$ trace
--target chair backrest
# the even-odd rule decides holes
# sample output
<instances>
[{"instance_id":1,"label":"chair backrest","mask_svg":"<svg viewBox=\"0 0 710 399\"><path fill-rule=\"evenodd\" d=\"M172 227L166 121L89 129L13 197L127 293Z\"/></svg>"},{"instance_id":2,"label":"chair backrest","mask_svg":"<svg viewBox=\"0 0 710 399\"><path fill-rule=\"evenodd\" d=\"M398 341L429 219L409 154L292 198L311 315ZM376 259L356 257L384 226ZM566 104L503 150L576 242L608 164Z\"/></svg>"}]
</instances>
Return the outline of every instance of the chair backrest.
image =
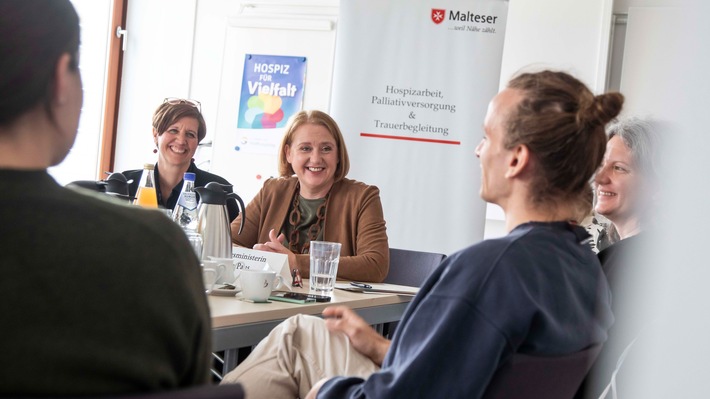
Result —
<instances>
[{"instance_id":1,"label":"chair backrest","mask_svg":"<svg viewBox=\"0 0 710 399\"><path fill-rule=\"evenodd\" d=\"M391 248L389 249L390 263L389 273L383 282L387 283L410 286L419 287L446 256L443 254Z\"/></svg>"},{"instance_id":2,"label":"chair backrest","mask_svg":"<svg viewBox=\"0 0 710 399\"><path fill-rule=\"evenodd\" d=\"M534 356L523 354L516 354L510 361L499 368L494 375L483 396L484 399L511 399L515 398L536 399L567 399L572 398L602 348L600 343L579 352L564 356L552 357Z\"/></svg>"},{"instance_id":3,"label":"chair backrest","mask_svg":"<svg viewBox=\"0 0 710 399\"><path fill-rule=\"evenodd\" d=\"M67 187L78 187L98 192L106 193L105 183L101 181L87 180L77 180L79 181L74 181L67 184Z\"/></svg>"}]
</instances>

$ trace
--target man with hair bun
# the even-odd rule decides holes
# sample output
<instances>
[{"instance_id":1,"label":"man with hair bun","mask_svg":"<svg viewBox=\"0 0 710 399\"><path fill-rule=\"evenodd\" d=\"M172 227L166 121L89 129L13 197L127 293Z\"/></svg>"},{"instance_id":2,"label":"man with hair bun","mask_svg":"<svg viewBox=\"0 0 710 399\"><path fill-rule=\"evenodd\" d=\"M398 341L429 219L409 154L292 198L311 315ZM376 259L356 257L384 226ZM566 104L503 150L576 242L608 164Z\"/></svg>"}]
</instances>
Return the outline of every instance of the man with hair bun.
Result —
<instances>
[{"instance_id":1,"label":"man with hair bun","mask_svg":"<svg viewBox=\"0 0 710 399\"><path fill-rule=\"evenodd\" d=\"M598 259L587 243L587 231L572 222L578 217L580 204L589 193L587 184L603 159L606 142L604 126L621 112L624 97L617 92L594 96L582 82L563 72L546 71L517 75L488 105L483 138L476 150L481 166L481 198L504 208L507 236L483 241L450 255L429 277L406 310L392 341L383 338L352 310L341 306L327 307L323 312L324 320L310 316L295 316L276 327L240 366L224 378L226 382L241 382L248 396L260 397L357 398L482 398L495 372L518 353L540 356L560 356L575 353L604 342L613 319L610 310L610 293Z\"/></svg>"}]
</instances>

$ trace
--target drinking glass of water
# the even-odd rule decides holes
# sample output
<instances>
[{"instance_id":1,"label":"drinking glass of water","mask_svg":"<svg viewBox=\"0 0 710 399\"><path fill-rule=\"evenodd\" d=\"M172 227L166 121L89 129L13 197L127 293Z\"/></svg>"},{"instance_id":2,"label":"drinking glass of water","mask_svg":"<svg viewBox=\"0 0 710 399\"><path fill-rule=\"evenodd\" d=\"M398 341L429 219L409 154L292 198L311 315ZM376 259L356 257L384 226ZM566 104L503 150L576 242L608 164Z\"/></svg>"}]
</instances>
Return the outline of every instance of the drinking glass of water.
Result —
<instances>
[{"instance_id":1,"label":"drinking glass of water","mask_svg":"<svg viewBox=\"0 0 710 399\"><path fill-rule=\"evenodd\" d=\"M329 295L333 291L336 279L341 247L341 243L319 241L310 241L310 291L320 295Z\"/></svg>"},{"instance_id":2,"label":"drinking glass of water","mask_svg":"<svg viewBox=\"0 0 710 399\"><path fill-rule=\"evenodd\" d=\"M187 237L198 259L201 259L203 243L202 237L200 233L194 232L186 232Z\"/></svg>"}]
</instances>

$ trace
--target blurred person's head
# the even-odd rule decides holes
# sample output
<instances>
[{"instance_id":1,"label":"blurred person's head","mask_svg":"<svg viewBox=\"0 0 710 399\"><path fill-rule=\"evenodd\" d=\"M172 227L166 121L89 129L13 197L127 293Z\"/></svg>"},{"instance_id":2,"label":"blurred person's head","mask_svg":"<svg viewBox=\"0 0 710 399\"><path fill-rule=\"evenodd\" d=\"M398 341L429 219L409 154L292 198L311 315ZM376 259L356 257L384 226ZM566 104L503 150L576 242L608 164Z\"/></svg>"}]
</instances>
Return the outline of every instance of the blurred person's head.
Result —
<instances>
[{"instance_id":1,"label":"blurred person's head","mask_svg":"<svg viewBox=\"0 0 710 399\"><path fill-rule=\"evenodd\" d=\"M604 126L620 112L624 97L618 93L609 93L596 96L579 80L563 72L543 71L535 73L524 73L513 78L506 88L491 101L484 125L485 135L476 152L480 159L482 172L481 195L484 200L500 205L507 213L513 205L523 203L543 213L551 213L558 219L577 220L582 205L588 202L590 179L602 161L606 146ZM512 185L513 180L518 180L523 185Z\"/></svg>"},{"instance_id":2,"label":"blurred person's head","mask_svg":"<svg viewBox=\"0 0 710 399\"><path fill-rule=\"evenodd\" d=\"M42 132L36 132L37 137L47 130L56 130L55 135L46 137L54 141L46 146L52 149L46 152L46 166L56 165L62 161L73 144L77 131L83 96L80 72L78 67L80 31L78 15L69 0L22 0L22 1L0 1L0 90L0 130L3 136L19 131L19 126L31 123ZM43 151L38 147L38 153Z\"/></svg>"},{"instance_id":3,"label":"blurred person's head","mask_svg":"<svg viewBox=\"0 0 710 399\"><path fill-rule=\"evenodd\" d=\"M607 130L609 139L605 156L601 167L595 175L596 197L595 211L610 220L621 239L632 236L640 232L644 224L644 220L657 191L658 170L660 166L658 162L658 122L633 117L620 120L608 126Z\"/></svg>"},{"instance_id":4,"label":"blurred person's head","mask_svg":"<svg viewBox=\"0 0 710 399\"><path fill-rule=\"evenodd\" d=\"M321 198L325 196L335 182L343 179L349 171L349 158L342 134L336 122L326 113L316 110L299 112L290 118L285 134L281 143L279 154L279 172L282 177L296 175L299 181L301 193L305 198Z\"/></svg>"},{"instance_id":5,"label":"blurred person's head","mask_svg":"<svg viewBox=\"0 0 710 399\"><path fill-rule=\"evenodd\" d=\"M197 150L198 145L206 135L206 124L200 108L200 103L194 100L173 98L166 98L162 104L155 111L153 117L152 130L155 144L159 154L158 162L160 166L167 165L180 166L187 170Z\"/></svg>"}]
</instances>

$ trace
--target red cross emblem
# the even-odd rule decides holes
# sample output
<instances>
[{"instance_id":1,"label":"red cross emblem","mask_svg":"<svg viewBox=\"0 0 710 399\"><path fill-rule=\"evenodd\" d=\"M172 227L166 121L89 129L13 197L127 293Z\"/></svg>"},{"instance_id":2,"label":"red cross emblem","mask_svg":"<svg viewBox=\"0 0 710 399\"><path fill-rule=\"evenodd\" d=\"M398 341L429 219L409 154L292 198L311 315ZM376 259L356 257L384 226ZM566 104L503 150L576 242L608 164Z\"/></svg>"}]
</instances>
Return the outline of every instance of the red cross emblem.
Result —
<instances>
[{"instance_id":1,"label":"red cross emblem","mask_svg":"<svg viewBox=\"0 0 710 399\"><path fill-rule=\"evenodd\" d=\"M431 17L432 21L436 24L440 24L444 19L445 17L445 9L432 9L431 12Z\"/></svg>"}]
</instances>

